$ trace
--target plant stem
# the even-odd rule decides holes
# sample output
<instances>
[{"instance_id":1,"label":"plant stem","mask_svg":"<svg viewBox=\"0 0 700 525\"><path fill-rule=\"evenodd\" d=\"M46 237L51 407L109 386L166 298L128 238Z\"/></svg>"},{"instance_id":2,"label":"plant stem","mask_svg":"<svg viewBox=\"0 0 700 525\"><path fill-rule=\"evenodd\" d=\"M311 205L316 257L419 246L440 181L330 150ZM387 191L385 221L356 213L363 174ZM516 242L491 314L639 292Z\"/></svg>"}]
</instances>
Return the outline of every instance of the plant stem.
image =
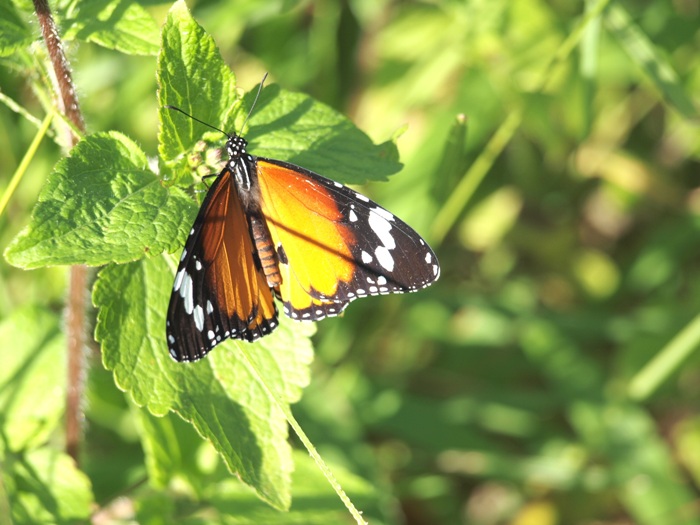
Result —
<instances>
[{"instance_id":1,"label":"plant stem","mask_svg":"<svg viewBox=\"0 0 700 525\"><path fill-rule=\"evenodd\" d=\"M1 216L20 182L33 158L51 123L53 118L54 113L49 113L40 125L40 128L11 179L9 184L5 191L0 197L0 216Z\"/></svg>"},{"instance_id":2,"label":"plant stem","mask_svg":"<svg viewBox=\"0 0 700 525\"><path fill-rule=\"evenodd\" d=\"M34 0L35 11L41 28L43 38L47 47L55 76L57 93L60 97L60 104L59 109L84 133L85 127L74 86L68 61L64 51L58 30L46 0ZM73 136L72 146L78 139Z\"/></svg>"},{"instance_id":3,"label":"plant stem","mask_svg":"<svg viewBox=\"0 0 700 525\"><path fill-rule=\"evenodd\" d=\"M698 347L700 343L700 314L687 325L648 362L630 381L627 394L636 401L644 402L657 391L659 387L681 368L685 360L689 358Z\"/></svg>"},{"instance_id":4,"label":"plant stem","mask_svg":"<svg viewBox=\"0 0 700 525\"><path fill-rule=\"evenodd\" d=\"M83 266L73 266L70 271L70 280L66 315L67 343L68 357L67 361L68 389L66 404L66 452L78 463L82 416L80 403L82 395L83 365L83 349L85 345L85 328L87 269ZM51 13L47 0L34 0L34 8L51 61L56 81L57 101L60 110L82 133L86 130L80 109L69 66L56 25ZM67 125L64 130L68 139L66 143L72 147L77 143L78 138Z\"/></svg>"},{"instance_id":5,"label":"plant stem","mask_svg":"<svg viewBox=\"0 0 700 525\"><path fill-rule=\"evenodd\" d=\"M309 454L314 460L326 479L357 523L357 525L368 525L362 516L362 512L357 509L333 474L330 468L322 458L310 440L292 414L289 404L277 394L273 392L264 380L254 361L248 354L244 346L241 346L241 352L250 370L256 377L259 383L266 392L269 398L282 412L290 425L299 438Z\"/></svg>"}]
</instances>

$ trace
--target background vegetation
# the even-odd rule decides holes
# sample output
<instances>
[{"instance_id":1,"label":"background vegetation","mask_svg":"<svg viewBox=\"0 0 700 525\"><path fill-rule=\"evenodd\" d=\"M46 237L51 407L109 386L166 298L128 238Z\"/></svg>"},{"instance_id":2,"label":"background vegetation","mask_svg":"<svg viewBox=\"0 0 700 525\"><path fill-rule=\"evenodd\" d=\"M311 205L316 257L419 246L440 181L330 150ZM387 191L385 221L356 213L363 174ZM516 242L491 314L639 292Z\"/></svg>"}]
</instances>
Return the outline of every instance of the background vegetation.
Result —
<instances>
[{"instance_id":1,"label":"background vegetation","mask_svg":"<svg viewBox=\"0 0 700 525\"><path fill-rule=\"evenodd\" d=\"M418 229L433 245L443 266L440 282L418 294L369 299L352 304L343 318L323 321L313 339L315 356L308 385L292 412L370 523L512 525L589 524L699 524L700 440L700 359L694 351L700 339L700 137L697 107L700 90L700 5L691 0L557 2L356 0L187 2L194 17L214 39L242 89L252 89L265 72L284 89L306 93L346 115L379 144L394 136L405 168L386 183L372 183L363 190ZM61 368L41 365L63 357L62 310L66 300L67 267L22 271L3 262L0 268L0 363L0 431L3 444L0 513L19 523L42 519L59 523L137 521L141 523L331 523L352 520L314 465L297 453L290 515L270 508L226 470L211 449L178 417L152 418L116 387L112 373L103 369L97 343L90 347L84 393L85 429L78 470L61 454L65 377ZM131 29L123 2L105 0L82 12L71 2L51 4L66 42L88 132L119 130L155 157L157 149L156 32ZM0 193L6 189L38 130L13 104L42 120L52 102L46 87L45 51L28 2L2 0L0 20L15 11L33 36L22 42L0 24L0 36L16 44L0 61ZM42 184L62 155L60 134L41 142L0 220L0 245L4 248L28 222ZM140 3L159 28L171 6L150 1ZM170 461L167 475L154 481L153 463ZM23 361L28 348L38 357Z\"/></svg>"}]
</instances>

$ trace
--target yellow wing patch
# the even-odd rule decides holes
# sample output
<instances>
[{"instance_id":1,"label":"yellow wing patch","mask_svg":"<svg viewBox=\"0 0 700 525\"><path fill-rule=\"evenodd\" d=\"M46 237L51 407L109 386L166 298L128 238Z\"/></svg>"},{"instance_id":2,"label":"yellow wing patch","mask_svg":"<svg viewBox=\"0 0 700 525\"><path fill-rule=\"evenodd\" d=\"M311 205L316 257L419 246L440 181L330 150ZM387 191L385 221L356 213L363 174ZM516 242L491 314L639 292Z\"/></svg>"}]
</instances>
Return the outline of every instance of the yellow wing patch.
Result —
<instances>
[{"instance_id":1,"label":"yellow wing patch","mask_svg":"<svg viewBox=\"0 0 700 525\"><path fill-rule=\"evenodd\" d=\"M336 294L341 283L349 283L353 277L355 266L349 246L355 241L352 231L342 223L343 217L333 197L326 190L296 171L258 159L258 177L261 193L261 209L276 249L281 245L285 253L279 257L279 265L282 281L279 287L279 293L283 301L289 302L294 309L301 310L335 302L330 299Z\"/></svg>"}]
</instances>

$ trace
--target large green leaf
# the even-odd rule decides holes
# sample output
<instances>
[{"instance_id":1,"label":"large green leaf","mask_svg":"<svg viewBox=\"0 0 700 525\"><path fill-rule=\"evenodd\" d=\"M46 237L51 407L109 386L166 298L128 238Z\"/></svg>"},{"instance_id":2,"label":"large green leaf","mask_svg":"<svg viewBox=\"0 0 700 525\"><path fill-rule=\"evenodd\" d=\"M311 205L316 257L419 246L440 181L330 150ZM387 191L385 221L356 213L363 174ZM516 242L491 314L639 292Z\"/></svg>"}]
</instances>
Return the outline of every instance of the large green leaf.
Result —
<instances>
[{"instance_id":1,"label":"large green leaf","mask_svg":"<svg viewBox=\"0 0 700 525\"><path fill-rule=\"evenodd\" d=\"M264 89L251 115L249 123L250 129L246 136L250 143L250 152L256 155L288 161L342 182L349 183L360 183L370 180L383 180L401 168L393 143L375 146L369 137L344 116L327 106L316 101L307 95L286 91L273 84ZM252 107L253 92L245 97L243 107Z\"/></svg>"},{"instance_id":2,"label":"large green leaf","mask_svg":"<svg viewBox=\"0 0 700 525\"><path fill-rule=\"evenodd\" d=\"M89 136L78 143L69 156L58 163L43 188L33 212L31 222L8 246L5 255L10 263L25 268L35 268L48 265L71 264L103 265L112 262L124 262L136 260L148 253L156 254L165 251L175 251L186 235L195 212L193 201L175 188L165 188L161 181L150 169L145 155L134 142L116 131Z\"/></svg>"},{"instance_id":3,"label":"large green leaf","mask_svg":"<svg viewBox=\"0 0 700 525\"><path fill-rule=\"evenodd\" d=\"M158 52L159 31L158 26L147 10L138 3L127 0L92 0L88 2L75 1L63 23L65 29L64 36L66 40L81 40L95 43L109 49L113 49L127 54L140 55L154 55Z\"/></svg>"},{"instance_id":4,"label":"large green leaf","mask_svg":"<svg viewBox=\"0 0 700 525\"><path fill-rule=\"evenodd\" d=\"M138 406L146 406L152 414L163 415L171 410L193 424L199 433L213 444L231 470L238 473L242 480L253 487L262 498L277 508L288 508L290 501L291 450L287 442L287 423L280 407L298 400L309 379L308 367L313 355L308 337L313 329L312 325L284 323L270 336L255 344L228 342L221 344L205 360L188 364L176 363L170 358L165 341L165 315L172 286L174 265L168 264L163 256L120 266L112 265L100 271L92 299L99 309L96 338L102 345L104 365L113 372L118 386L129 393Z\"/></svg>"},{"instance_id":5,"label":"large green leaf","mask_svg":"<svg viewBox=\"0 0 700 525\"><path fill-rule=\"evenodd\" d=\"M176 106L203 121L226 129L231 123L230 117L239 101L236 91L235 77L229 68L222 60L215 42L191 16L184 2L180 1L173 5L163 26L161 48L158 58L158 100L161 105L160 114L159 151L162 159L167 165L178 159L196 143L207 128L180 114L162 107L167 104Z\"/></svg>"}]
</instances>

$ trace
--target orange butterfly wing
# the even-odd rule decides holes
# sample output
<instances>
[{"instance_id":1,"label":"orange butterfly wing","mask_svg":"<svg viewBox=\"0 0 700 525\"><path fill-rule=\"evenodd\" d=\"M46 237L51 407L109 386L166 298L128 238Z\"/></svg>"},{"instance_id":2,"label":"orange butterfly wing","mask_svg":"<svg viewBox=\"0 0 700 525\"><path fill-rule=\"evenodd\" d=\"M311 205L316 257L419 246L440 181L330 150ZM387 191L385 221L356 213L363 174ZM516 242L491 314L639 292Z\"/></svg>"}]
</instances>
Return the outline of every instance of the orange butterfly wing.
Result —
<instances>
[{"instance_id":1,"label":"orange butterfly wing","mask_svg":"<svg viewBox=\"0 0 700 525\"><path fill-rule=\"evenodd\" d=\"M188 238L177 272L167 316L166 331L170 353L177 361L191 361L201 358L217 344L228 337L251 341L269 333L278 325L277 312L272 294L255 256L247 219L230 172L227 167L217 178L208 192Z\"/></svg>"},{"instance_id":2,"label":"orange butterfly wing","mask_svg":"<svg viewBox=\"0 0 700 525\"><path fill-rule=\"evenodd\" d=\"M292 164L270 159L257 158L257 174L261 197L261 210L277 252L282 282L275 291L283 302L286 315L299 320L318 320L339 314L352 300L363 296L416 291L427 286L437 279L439 272L437 259L431 249L412 228L383 208L347 187Z\"/></svg>"},{"instance_id":3,"label":"orange butterfly wing","mask_svg":"<svg viewBox=\"0 0 700 525\"><path fill-rule=\"evenodd\" d=\"M405 223L366 197L346 187L303 168L281 161L254 157L246 152L246 141L237 135L231 135L226 145L230 160L209 190L187 240L176 275L167 315L166 332L170 354L178 361L198 360L227 337L252 341L271 332L279 324L272 291L284 302L285 314L296 320L318 320L339 314L353 300L362 296L416 291L434 282L439 277L439 266L434 253L421 237Z\"/></svg>"}]
</instances>

